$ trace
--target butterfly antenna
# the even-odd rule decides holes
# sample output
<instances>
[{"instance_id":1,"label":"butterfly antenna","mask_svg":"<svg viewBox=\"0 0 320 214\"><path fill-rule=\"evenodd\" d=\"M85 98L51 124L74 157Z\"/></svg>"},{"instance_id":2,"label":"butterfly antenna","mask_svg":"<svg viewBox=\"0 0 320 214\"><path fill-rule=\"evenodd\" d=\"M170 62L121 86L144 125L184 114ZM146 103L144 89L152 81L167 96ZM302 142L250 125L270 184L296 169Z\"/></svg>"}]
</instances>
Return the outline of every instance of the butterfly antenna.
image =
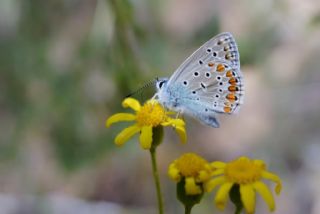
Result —
<instances>
[{"instance_id":1,"label":"butterfly antenna","mask_svg":"<svg viewBox=\"0 0 320 214\"><path fill-rule=\"evenodd\" d=\"M153 85L158 81L158 77L155 78L155 79L148 82L144 85L135 91L131 93L124 98L127 98L133 96L134 94L141 93L144 89Z\"/></svg>"}]
</instances>

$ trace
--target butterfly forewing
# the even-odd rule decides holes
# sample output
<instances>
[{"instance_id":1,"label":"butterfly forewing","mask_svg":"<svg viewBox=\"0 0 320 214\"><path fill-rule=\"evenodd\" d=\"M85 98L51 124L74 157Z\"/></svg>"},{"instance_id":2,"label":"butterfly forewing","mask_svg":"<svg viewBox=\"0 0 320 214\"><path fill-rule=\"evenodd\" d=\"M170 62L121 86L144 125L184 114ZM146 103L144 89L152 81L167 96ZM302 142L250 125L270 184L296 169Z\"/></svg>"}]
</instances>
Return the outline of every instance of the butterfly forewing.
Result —
<instances>
[{"instance_id":1,"label":"butterfly forewing","mask_svg":"<svg viewBox=\"0 0 320 214\"><path fill-rule=\"evenodd\" d=\"M175 81L189 74L190 69L197 69L203 65L203 60L208 59L212 61L216 61L217 60L225 62L232 67L240 69L240 65L238 49L235 41L233 37L230 33L226 32L218 35L214 37L205 43L180 65L180 66L174 73L170 79L170 81Z\"/></svg>"},{"instance_id":2,"label":"butterfly forewing","mask_svg":"<svg viewBox=\"0 0 320 214\"><path fill-rule=\"evenodd\" d=\"M185 89L187 96L183 98L185 105L193 105L190 103L196 103L200 107L199 111L209 112L212 111L222 113L232 113L238 110L239 105L242 103L243 97L243 81L240 66L238 49L234 39L230 33L222 33L208 41L189 57L176 71L169 80L168 85L172 84L180 86Z\"/></svg>"}]
</instances>

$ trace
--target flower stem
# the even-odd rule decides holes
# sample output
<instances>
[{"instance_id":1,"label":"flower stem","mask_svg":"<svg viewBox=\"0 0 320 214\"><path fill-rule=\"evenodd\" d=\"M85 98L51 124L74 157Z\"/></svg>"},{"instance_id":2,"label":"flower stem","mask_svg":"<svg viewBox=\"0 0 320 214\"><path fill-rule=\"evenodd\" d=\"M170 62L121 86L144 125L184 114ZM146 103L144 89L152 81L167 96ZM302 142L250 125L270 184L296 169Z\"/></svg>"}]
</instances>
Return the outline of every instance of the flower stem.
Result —
<instances>
[{"instance_id":1,"label":"flower stem","mask_svg":"<svg viewBox=\"0 0 320 214\"><path fill-rule=\"evenodd\" d=\"M243 207L237 206L235 212L235 214L241 214L242 208Z\"/></svg>"},{"instance_id":2,"label":"flower stem","mask_svg":"<svg viewBox=\"0 0 320 214\"><path fill-rule=\"evenodd\" d=\"M163 202L161 190L159 178L159 175L157 167L156 156L156 148L154 147L153 146L150 150L151 157L152 163L152 168L154 181L156 186L157 196L158 206L159 214L163 214Z\"/></svg>"},{"instance_id":3,"label":"flower stem","mask_svg":"<svg viewBox=\"0 0 320 214\"><path fill-rule=\"evenodd\" d=\"M191 211L193 206L191 205L192 206L188 205L185 205L185 214L191 214Z\"/></svg>"}]
</instances>

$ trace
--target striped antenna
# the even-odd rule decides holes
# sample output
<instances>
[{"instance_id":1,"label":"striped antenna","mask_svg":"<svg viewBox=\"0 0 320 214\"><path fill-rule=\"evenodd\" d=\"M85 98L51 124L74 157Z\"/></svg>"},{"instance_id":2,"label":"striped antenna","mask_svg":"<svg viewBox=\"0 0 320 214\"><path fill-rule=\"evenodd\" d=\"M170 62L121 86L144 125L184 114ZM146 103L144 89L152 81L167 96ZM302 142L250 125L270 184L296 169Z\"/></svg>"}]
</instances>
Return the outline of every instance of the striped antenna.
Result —
<instances>
[{"instance_id":1,"label":"striped antenna","mask_svg":"<svg viewBox=\"0 0 320 214\"><path fill-rule=\"evenodd\" d=\"M127 98L133 96L134 94L141 93L144 89L153 85L158 81L158 77L155 78L155 79L148 82L144 85L135 91L131 93L124 98Z\"/></svg>"}]
</instances>

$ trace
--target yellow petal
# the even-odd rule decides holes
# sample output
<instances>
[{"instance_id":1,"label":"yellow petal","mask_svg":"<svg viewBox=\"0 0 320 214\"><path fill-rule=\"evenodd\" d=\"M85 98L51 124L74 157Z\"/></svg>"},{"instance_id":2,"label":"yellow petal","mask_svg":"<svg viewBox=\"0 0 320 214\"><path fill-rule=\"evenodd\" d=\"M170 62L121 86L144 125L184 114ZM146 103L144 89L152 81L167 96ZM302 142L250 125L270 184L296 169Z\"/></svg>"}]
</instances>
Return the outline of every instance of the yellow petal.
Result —
<instances>
[{"instance_id":1,"label":"yellow petal","mask_svg":"<svg viewBox=\"0 0 320 214\"><path fill-rule=\"evenodd\" d=\"M263 183L258 181L253 184L253 186L258 193L260 194L267 204L271 212L275 210L275 202L271 192L270 191L267 186Z\"/></svg>"},{"instance_id":2,"label":"yellow petal","mask_svg":"<svg viewBox=\"0 0 320 214\"><path fill-rule=\"evenodd\" d=\"M268 179L276 183L275 191L277 195L278 194L281 192L282 187L280 178L276 175L272 173L267 171L263 171L262 173L262 177L266 179Z\"/></svg>"},{"instance_id":3,"label":"yellow petal","mask_svg":"<svg viewBox=\"0 0 320 214\"><path fill-rule=\"evenodd\" d=\"M187 137L185 128L181 126L177 126L175 129L176 132L179 136L181 143L183 143L183 144L187 142Z\"/></svg>"},{"instance_id":4,"label":"yellow petal","mask_svg":"<svg viewBox=\"0 0 320 214\"><path fill-rule=\"evenodd\" d=\"M238 158L238 160L245 161L250 161L250 159L248 157L242 156Z\"/></svg>"},{"instance_id":5,"label":"yellow petal","mask_svg":"<svg viewBox=\"0 0 320 214\"><path fill-rule=\"evenodd\" d=\"M215 199L214 199L216 207L221 210L224 210L228 197L229 193L230 190L233 185L233 183L231 182L227 182L222 185L217 192Z\"/></svg>"},{"instance_id":6,"label":"yellow petal","mask_svg":"<svg viewBox=\"0 0 320 214\"><path fill-rule=\"evenodd\" d=\"M255 193L252 185L240 185L240 190L241 200L247 213L249 214L253 214L255 209Z\"/></svg>"},{"instance_id":7,"label":"yellow petal","mask_svg":"<svg viewBox=\"0 0 320 214\"><path fill-rule=\"evenodd\" d=\"M211 175L207 172L209 171L202 170L201 172L200 170L197 181L199 180L200 182L204 182L208 180L209 180L210 176Z\"/></svg>"},{"instance_id":8,"label":"yellow petal","mask_svg":"<svg viewBox=\"0 0 320 214\"><path fill-rule=\"evenodd\" d=\"M221 177L214 178L205 184L205 188L206 192L210 192L217 186L225 182L226 181L224 176L219 176Z\"/></svg>"},{"instance_id":9,"label":"yellow petal","mask_svg":"<svg viewBox=\"0 0 320 214\"><path fill-rule=\"evenodd\" d=\"M122 106L126 108L129 107L136 111L139 111L141 107L140 102L133 98L127 98L122 102Z\"/></svg>"},{"instance_id":10,"label":"yellow petal","mask_svg":"<svg viewBox=\"0 0 320 214\"><path fill-rule=\"evenodd\" d=\"M110 127L110 125L112 125L114 123L122 121L131 121L135 120L136 116L132 114L128 113L117 113L119 114L115 114L110 117L106 120L106 127Z\"/></svg>"},{"instance_id":11,"label":"yellow petal","mask_svg":"<svg viewBox=\"0 0 320 214\"><path fill-rule=\"evenodd\" d=\"M176 118L178 119L171 119L170 122L175 125L178 126L185 126L185 124L184 120L180 119Z\"/></svg>"},{"instance_id":12,"label":"yellow petal","mask_svg":"<svg viewBox=\"0 0 320 214\"><path fill-rule=\"evenodd\" d=\"M266 165L264 161L260 160L254 160L254 162L253 160L254 164L258 165L261 169L266 169Z\"/></svg>"},{"instance_id":13,"label":"yellow petal","mask_svg":"<svg viewBox=\"0 0 320 214\"><path fill-rule=\"evenodd\" d=\"M212 168L218 169L225 168L226 164L226 163L220 161L216 161L214 162L213 162L210 164Z\"/></svg>"},{"instance_id":14,"label":"yellow petal","mask_svg":"<svg viewBox=\"0 0 320 214\"><path fill-rule=\"evenodd\" d=\"M140 144L143 149L149 149L151 148L152 140L152 126L144 126L143 128L142 126L140 137Z\"/></svg>"},{"instance_id":15,"label":"yellow petal","mask_svg":"<svg viewBox=\"0 0 320 214\"><path fill-rule=\"evenodd\" d=\"M140 131L140 128L136 125L135 125L128 127L123 130L116 136L115 141L116 145L120 146L121 145L123 144L129 139L136 133Z\"/></svg>"},{"instance_id":16,"label":"yellow petal","mask_svg":"<svg viewBox=\"0 0 320 214\"><path fill-rule=\"evenodd\" d=\"M167 114L169 115L173 115L178 114L176 112L172 111L168 111Z\"/></svg>"},{"instance_id":17,"label":"yellow petal","mask_svg":"<svg viewBox=\"0 0 320 214\"><path fill-rule=\"evenodd\" d=\"M181 178L181 176L178 169L176 167L175 163L171 163L173 164L170 164L168 171L168 176L172 179L177 182L179 182Z\"/></svg>"},{"instance_id":18,"label":"yellow petal","mask_svg":"<svg viewBox=\"0 0 320 214\"><path fill-rule=\"evenodd\" d=\"M215 169L217 170L213 170L213 173L212 171L211 176L215 176L224 174L225 169Z\"/></svg>"},{"instance_id":19,"label":"yellow petal","mask_svg":"<svg viewBox=\"0 0 320 214\"><path fill-rule=\"evenodd\" d=\"M188 177L186 178L185 179L185 190L187 195L195 195L200 194L202 193L201 189L196 183L194 178L192 177Z\"/></svg>"},{"instance_id":20,"label":"yellow petal","mask_svg":"<svg viewBox=\"0 0 320 214\"><path fill-rule=\"evenodd\" d=\"M185 126L185 122L181 119L175 119L168 117L166 122L164 122L160 125L166 126L170 126L169 125L174 127L177 126Z\"/></svg>"}]
</instances>

